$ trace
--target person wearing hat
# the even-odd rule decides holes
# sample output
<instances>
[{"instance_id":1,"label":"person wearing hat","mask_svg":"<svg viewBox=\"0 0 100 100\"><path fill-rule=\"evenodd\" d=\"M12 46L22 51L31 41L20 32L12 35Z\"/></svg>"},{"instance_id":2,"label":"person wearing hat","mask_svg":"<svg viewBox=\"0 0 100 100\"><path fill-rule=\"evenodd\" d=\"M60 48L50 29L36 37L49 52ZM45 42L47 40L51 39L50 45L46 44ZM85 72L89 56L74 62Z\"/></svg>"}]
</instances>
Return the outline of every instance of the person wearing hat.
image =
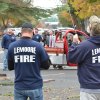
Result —
<instances>
[{"instance_id":1,"label":"person wearing hat","mask_svg":"<svg viewBox=\"0 0 100 100\"><path fill-rule=\"evenodd\" d=\"M89 38L86 40L80 43L78 43L78 38L73 38L73 43L69 50L68 57L67 55L67 60L72 63L77 63L78 65L78 77L80 85L80 100L100 100L100 18L96 16L91 16L89 20L89 26L90 34L90 38Z\"/></svg>"},{"instance_id":2,"label":"person wearing hat","mask_svg":"<svg viewBox=\"0 0 100 100\"><path fill-rule=\"evenodd\" d=\"M8 32L3 35L1 45L4 51L3 62L3 71L7 71L8 69L7 56L8 52L8 48L10 44L11 43L17 40L16 39L16 38L13 31L11 31L13 30L8 28L7 31Z\"/></svg>"},{"instance_id":3,"label":"person wearing hat","mask_svg":"<svg viewBox=\"0 0 100 100\"><path fill-rule=\"evenodd\" d=\"M33 28L31 23L24 23L22 26L21 35L22 37L17 41L11 44L8 49L8 69L11 70L15 70L14 94L14 100L28 100L26 99L35 100L43 100L43 91L42 93L43 80L41 76L40 71L41 68L48 69L50 65L48 61L49 60L48 56L45 51L42 45L39 43L32 40L33 32Z\"/></svg>"}]
</instances>

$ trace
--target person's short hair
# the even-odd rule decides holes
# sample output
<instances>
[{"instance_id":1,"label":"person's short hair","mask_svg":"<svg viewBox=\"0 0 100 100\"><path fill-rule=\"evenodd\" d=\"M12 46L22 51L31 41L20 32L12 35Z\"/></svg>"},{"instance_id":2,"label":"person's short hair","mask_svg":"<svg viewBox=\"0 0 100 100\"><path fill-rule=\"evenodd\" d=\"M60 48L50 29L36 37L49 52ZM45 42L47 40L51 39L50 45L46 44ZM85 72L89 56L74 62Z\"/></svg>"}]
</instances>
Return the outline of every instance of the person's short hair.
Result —
<instances>
[{"instance_id":1,"label":"person's short hair","mask_svg":"<svg viewBox=\"0 0 100 100\"><path fill-rule=\"evenodd\" d=\"M39 31L38 28L35 28L35 30Z\"/></svg>"},{"instance_id":2,"label":"person's short hair","mask_svg":"<svg viewBox=\"0 0 100 100\"><path fill-rule=\"evenodd\" d=\"M31 23L27 22L23 24L22 25L22 29L25 28L29 28L33 30L33 27Z\"/></svg>"},{"instance_id":3,"label":"person's short hair","mask_svg":"<svg viewBox=\"0 0 100 100\"><path fill-rule=\"evenodd\" d=\"M33 32L33 30L29 28L22 28L22 33L28 32L29 33Z\"/></svg>"},{"instance_id":4,"label":"person's short hair","mask_svg":"<svg viewBox=\"0 0 100 100\"><path fill-rule=\"evenodd\" d=\"M93 36L97 36L100 35L100 18L94 15L95 16L91 16L89 20L90 27L91 29L91 33Z\"/></svg>"},{"instance_id":5,"label":"person's short hair","mask_svg":"<svg viewBox=\"0 0 100 100\"><path fill-rule=\"evenodd\" d=\"M33 27L31 23L27 22L23 24L22 25L22 33L27 32L33 32Z\"/></svg>"}]
</instances>

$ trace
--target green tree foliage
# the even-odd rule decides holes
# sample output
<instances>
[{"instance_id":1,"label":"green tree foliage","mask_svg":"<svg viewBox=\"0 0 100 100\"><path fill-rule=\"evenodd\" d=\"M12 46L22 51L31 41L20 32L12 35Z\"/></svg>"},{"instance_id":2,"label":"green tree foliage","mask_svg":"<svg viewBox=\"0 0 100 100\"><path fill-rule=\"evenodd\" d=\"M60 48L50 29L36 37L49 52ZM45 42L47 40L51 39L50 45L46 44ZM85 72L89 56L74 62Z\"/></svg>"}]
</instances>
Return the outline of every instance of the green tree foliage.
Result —
<instances>
[{"instance_id":1,"label":"green tree foliage","mask_svg":"<svg viewBox=\"0 0 100 100\"><path fill-rule=\"evenodd\" d=\"M75 10L74 14L76 14L79 18L84 20L85 19L91 16L91 15L95 15L99 16L100 14L100 10L99 12L100 8L100 0L69 0L69 2L68 3L72 5L72 6Z\"/></svg>"},{"instance_id":2,"label":"green tree foliage","mask_svg":"<svg viewBox=\"0 0 100 100\"><path fill-rule=\"evenodd\" d=\"M2 0L4 1L0 0L0 21L2 25L6 28L9 22L10 21L12 20L13 21L15 25L22 22L26 21L30 21L34 24L36 24L38 20L39 19L44 17L48 17L50 15L50 11L34 7L33 6L32 4L31 6L31 0Z\"/></svg>"},{"instance_id":3,"label":"green tree foliage","mask_svg":"<svg viewBox=\"0 0 100 100\"><path fill-rule=\"evenodd\" d=\"M78 29L84 30L84 26L85 28L84 24L84 20L88 18L92 15L95 15L100 16L100 10L99 12L100 8L100 0L68 0L68 3L71 9L74 9L74 12L71 12L73 19L73 20L77 19L77 21L75 21L75 23L78 27Z\"/></svg>"},{"instance_id":4,"label":"green tree foliage","mask_svg":"<svg viewBox=\"0 0 100 100\"><path fill-rule=\"evenodd\" d=\"M59 20L63 27L64 26L72 26L72 20L70 15L67 11L67 6L65 5L61 6L63 7L58 7L54 9L53 8L53 13L57 13Z\"/></svg>"},{"instance_id":5,"label":"green tree foliage","mask_svg":"<svg viewBox=\"0 0 100 100\"><path fill-rule=\"evenodd\" d=\"M67 0L66 4L64 5L62 6L64 7L60 7L56 9L56 12L58 12L59 19L63 26L64 23L64 25L66 24L67 26L67 22L73 23L72 24L77 26L77 29L83 30L83 32L85 28L84 24L84 20L89 18L91 15L95 15L100 16L100 10L99 12L100 8L100 0Z\"/></svg>"},{"instance_id":6,"label":"green tree foliage","mask_svg":"<svg viewBox=\"0 0 100 100\"><path fill-rule=\"evenodd\" d=\"M72 26L73 24L72 25L71 15L70 17L69 12L68 14L66 10L65 10L61 12L60 12L58 16L59 20L63 27L64 26Z\"/></svg>"},{"instance_id":7,"label":"green tree foliage","mask_svg":"<svg viewBox=\"0 0 100 100\"><path fill-rule=\"evenodd\" d=\"M99 2L100 0L87 0L87 2L92 3Z\"/></svg>"}]
</instances>

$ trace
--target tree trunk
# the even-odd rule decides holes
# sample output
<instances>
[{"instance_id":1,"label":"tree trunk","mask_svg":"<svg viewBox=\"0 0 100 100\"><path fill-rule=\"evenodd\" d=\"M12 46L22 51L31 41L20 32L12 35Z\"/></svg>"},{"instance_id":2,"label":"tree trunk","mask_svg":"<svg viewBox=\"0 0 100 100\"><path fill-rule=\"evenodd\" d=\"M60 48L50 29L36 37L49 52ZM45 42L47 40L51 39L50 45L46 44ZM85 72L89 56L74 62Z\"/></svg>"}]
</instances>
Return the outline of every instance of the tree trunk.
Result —
<instances>
[{"instance_id":1,"label":"tree trunk","mask_svg":"<svg viewBox=\"0 0 100 100\"><path fill-rule=\"evenodd\" d=\"M2 17L3 28L5 28L3 29L7 28L6 24L5 23L5 19Z\"/></svg>"},{"instance_id":2,"label":"tree trunk","mask_svg":"<svg viewBox=\"0 0 100 100\"><path fill-rule=\"evenodd\" d=\"M85 32L86 31L85 28L84 20L81 20L81 30Z\"/></svg>"},{"instance_id":3,"label":"tree trunk","mask_svg":"<svg viewBox=\"0 0 100 100\"><path fill-rule=\"evenodd\" d=\"M70 12L71 17L73 26L75 29L81 30L82 29L80 24L79 19L73 12Z\"/></svg>"}]
</instances>

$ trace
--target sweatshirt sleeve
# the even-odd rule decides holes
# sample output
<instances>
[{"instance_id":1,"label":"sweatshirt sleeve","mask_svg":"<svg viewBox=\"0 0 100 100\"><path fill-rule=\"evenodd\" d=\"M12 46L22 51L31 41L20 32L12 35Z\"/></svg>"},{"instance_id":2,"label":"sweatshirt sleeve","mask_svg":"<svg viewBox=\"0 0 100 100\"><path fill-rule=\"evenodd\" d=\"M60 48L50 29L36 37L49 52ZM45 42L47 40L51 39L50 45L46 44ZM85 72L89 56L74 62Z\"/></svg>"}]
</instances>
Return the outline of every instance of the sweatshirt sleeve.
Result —
<instances>
[{"instance_id":1,"label":"sweatshirt sleeve","mask_svg":"<svg viewBox=\"0 0 100 100\"><path fill-rule=\"evenodd\" d=\"M5 44L5 37L3 36L1 43L2 48L4 48Z\"/></svg>"},{"instance_id":2,"label":"sweatshirt sleeve","mask_svg":"<svg viewBox=\"0 0 100 100\"><path fill-rule=\"evenodd\" d=\"M9 45L8 52L8 69L10 70L14 70L14 62L12 50L13 50Z\"/></svg>"},{"instance_id":3,"label":"sweatshirt sleeve","mask_svg":"<svg viewBox=\"0 0 100 100\"><path fill-rule=\"evenodd\" d=\"M40 55L41 59L40 57L41 61L41 68L48 69L49 69L50 65L50 62L49 57L47 53L43 47L44 46L41 46Z\"/></svg>"},{"instance_id":4,"label":"sweatshirt sleeve","mask_svg":"<svg viewBox=\"0 0 100 100\"><path fill-rule=\"evenodd\" d=\"M71 47L70 46L69 51L67 57L68 62L73 63L79 64L79 63L83 62L87 55L88 50L87 52L86 49L82 44L77 44L73 43Z\"/></svg>"}]
</instances>

